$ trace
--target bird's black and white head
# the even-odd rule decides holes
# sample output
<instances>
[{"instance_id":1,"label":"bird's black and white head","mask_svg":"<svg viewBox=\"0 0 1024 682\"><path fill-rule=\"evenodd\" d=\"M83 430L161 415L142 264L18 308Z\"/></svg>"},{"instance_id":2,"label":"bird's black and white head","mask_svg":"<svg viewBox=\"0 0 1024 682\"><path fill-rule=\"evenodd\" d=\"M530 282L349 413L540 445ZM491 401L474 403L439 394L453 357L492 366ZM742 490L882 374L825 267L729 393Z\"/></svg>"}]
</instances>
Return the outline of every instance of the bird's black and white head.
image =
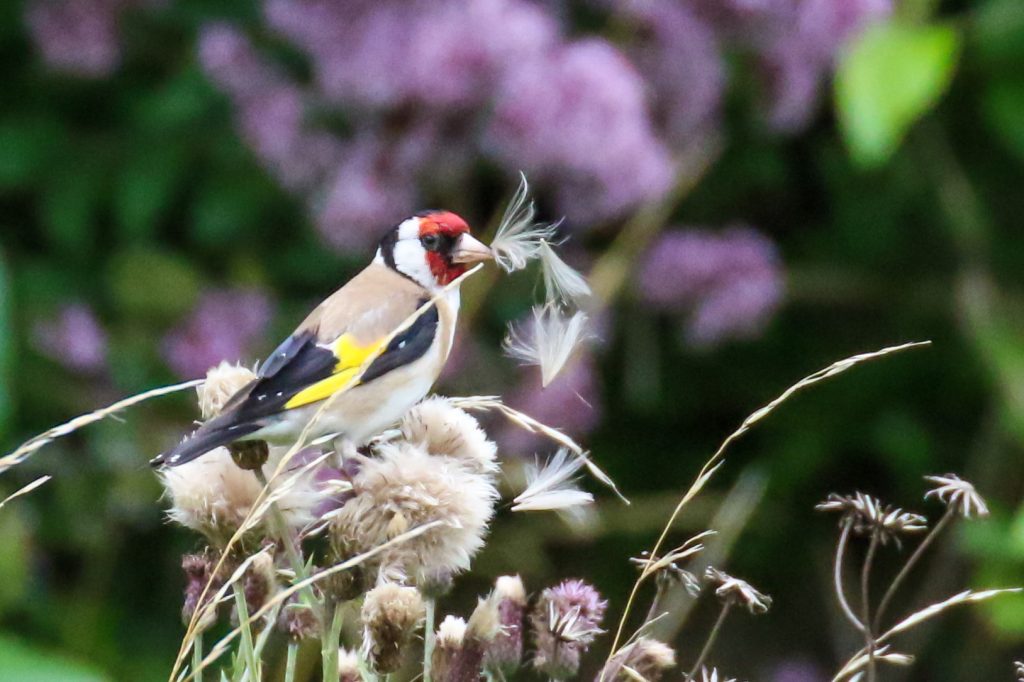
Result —
<instances>
[{"instance_id":1,"label":"bird's black and white head","mask_svg":"<svg viewBox=\"0 0 1024 682\"><path fill-rule=\"evenodd\" d=\"M429 211L409 218L392 229L381 241L375 260L386 265L430 290L436 290L442 288L464 273L470 264L493 258L491 250L471 235L469 226L460 216L447 211Z\"/></svg>"}]
</instances>

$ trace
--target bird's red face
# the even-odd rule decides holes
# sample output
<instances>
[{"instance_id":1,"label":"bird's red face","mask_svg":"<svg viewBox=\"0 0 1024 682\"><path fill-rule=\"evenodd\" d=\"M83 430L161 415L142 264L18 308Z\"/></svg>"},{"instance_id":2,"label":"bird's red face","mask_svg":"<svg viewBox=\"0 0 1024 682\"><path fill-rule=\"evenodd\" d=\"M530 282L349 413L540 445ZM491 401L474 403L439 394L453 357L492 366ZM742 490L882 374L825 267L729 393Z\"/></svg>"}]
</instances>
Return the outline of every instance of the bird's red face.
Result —
<instances>
[{"instance_id":1,"label":"bird's red face","mask_svg":"<svg viewBox=\"0 0 1024 682\"><path fill-rule=\"evenodd\" d=\"M470 264L492 258L491 250L471 235L469 226L461 217L449 211L433 211L420 214L403 222L382 241L380 253L385 263L424 286L431 289L445 286L463 274Z\"/></svg>"}]
</instances>

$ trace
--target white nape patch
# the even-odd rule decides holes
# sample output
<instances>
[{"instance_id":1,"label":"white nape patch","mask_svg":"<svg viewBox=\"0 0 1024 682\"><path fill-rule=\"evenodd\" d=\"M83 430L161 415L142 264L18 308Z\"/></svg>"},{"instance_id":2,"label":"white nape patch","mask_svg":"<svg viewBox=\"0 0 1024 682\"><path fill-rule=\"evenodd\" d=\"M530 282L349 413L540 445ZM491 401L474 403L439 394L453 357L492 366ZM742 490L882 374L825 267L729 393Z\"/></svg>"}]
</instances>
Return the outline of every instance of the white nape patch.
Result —
<instances>
[{"instance_id":1,"label":"white nape patch","mask_svg":"<svg viewBox=\"0 0 1024 682\"><path fill-rule=\"evenodd\" d=\"M401 222L398 229L398 238L395 244L393 253L396 268L402 273L429 290L436 290L440 287L430 269L427 259L427 253L420 241L420 218L414 217Z\"/></svg>"}]
</instances>

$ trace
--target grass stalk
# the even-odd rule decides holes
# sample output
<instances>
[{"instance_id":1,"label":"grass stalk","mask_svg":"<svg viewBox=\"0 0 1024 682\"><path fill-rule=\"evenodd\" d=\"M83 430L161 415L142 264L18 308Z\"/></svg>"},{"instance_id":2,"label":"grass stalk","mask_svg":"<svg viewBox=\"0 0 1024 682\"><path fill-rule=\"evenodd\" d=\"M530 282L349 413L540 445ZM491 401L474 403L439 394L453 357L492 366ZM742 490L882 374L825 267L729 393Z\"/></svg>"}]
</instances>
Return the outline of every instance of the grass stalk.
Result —
<instances>
[{"instance_id":1,"label":"grass stalk","mask_svg":"<svg viewBox=\"0 0 1024 682\"><path fill-rule=\"evenodd\" d=\"M865 556L861 572L861 590L863 631L865 638L865 647L867 654L867 674L868 682L876 682L877 676L877 668L874 655L876 643L873 631L871 627L870 580L871 571L879 543L880 535L880 530L876 527L872 533L868 550Z\"/></svg>"},{"instance_id":2,"label":"grass stalk","mask_svg":"<svg viewBox=\"0 0 1024 682\"><path fill-rule=\"evenodd\" d=\"M284 682L294 682L295 678L298 658L299 643L294 641L289 641L287 648L287 654L285 671L284 676Z\"/></svg>"},{"instance_id":3,"label":"grass stalk","mask_svg":"<svg viewBox=\"0 0 1024 682\"><path fill-rule=\"evenodd\" d=\"M956 514L956 507L951 505L947 508L945 513L918 545L888 587L875 613L873 623L873 630L876 632L880 631L882 620L887 609L899 588L911 571L916 565L930 545L952 520Z\"/></svg>"},{"instance_id":4,"label":"grass stalk","mask_svg":"<svg viewBox=\"0 0 1024 682\"><path fill-rule=\"evenodd\" d=\"M719 632L732 606L731 602L726 601L723 605L718 617L715 622L699 655L693 666L685 678L686 682L692 682L698 672L710 653Z\"/></svg>"},{"instance_id":5,"label":"grass stalk","mask_svg":"<svg viewBox=\"0 0 1024 682\"><path fill-rule=\"evenodd\" d=\"M321 653L323 665L323 680L337 680L339 676L338 665L338 657L341 631L343 623L343 616L344 602L334 600L329 627L324 630Z\"/></svg>"},{"instance_id":6,"label":"grass stalk","mask_svg":"<svg viewBox=\"0 0 1024 682\"><path fill-rule=\"evenodd\" d=\"M203 658L203 635L200 631L195 637L193 641L193 660L192 668L196 682L202 682L202 675L200 668Z\"/></svg>"},{"instance_id":7,"label":"grass stalk","mask_svg":"<svg viewBox=\"0 0 1024 682\"><path fill-rule=\"evenodd\" d=\"M436 601L433 597L424 599L425 608L424 643L423 678L423 682L432 682L432 656L435 644L435 621Z\"/></svg>"},{"instance_id":8,"label":"grass stalk","mask_svg":"<svg viewBox=\"0 0 1024 682\"><path fill-rule=\"evenodd\" d=\"M256 656L254 643L243 586L236 582L233 586L236 610L239 623L243 625L241 629L241 652L245 665L249 668L252 680L259 682L261 676L259 662Z\"/></svg>"},{"instance_id":9,"label":"grass stalk","mask_svg":"<svg viewBox=\"0 0 1024 682\"><path fill-rule=\"evenodd\" d=\"M852 610L846 597L842 577L842 569L846 550L853 523L853 519L845 519L837 546L833 573L834 587L839 605L844 615L861 633L866 629L864 625Z\"/></svg>"}]
</instances>

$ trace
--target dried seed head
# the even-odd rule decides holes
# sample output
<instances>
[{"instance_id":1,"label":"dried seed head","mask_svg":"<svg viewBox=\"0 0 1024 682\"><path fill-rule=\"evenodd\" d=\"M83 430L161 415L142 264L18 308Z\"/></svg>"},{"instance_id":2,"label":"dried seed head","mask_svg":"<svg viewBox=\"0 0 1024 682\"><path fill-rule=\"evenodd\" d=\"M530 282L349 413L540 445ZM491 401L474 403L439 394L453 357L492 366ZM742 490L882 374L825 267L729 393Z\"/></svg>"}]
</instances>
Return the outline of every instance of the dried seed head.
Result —
<instances>
[{"instance_id":1,"label":"dried seed head","mask_svg":"<svg viewBox=\"0 0 1024 682\"><path fill-rule=\"evenodd\" d=\"M299 642L319 636L320 632L319 624L315 613L311 608L293 599L281 609L277 625L279 630L292 642Z\"/></svg>"},{"instance_id":2,"label":"dried seed head","mask_svg":"<svg viewBox=\"0 0 1024 682\"><path fill-rule=\"evenodd\" d=\"M467 627L466 622L461 618L449 615L441 621L436 633L435 644L431 660L433 679L439 682L450 682L455 677L455 670L456 660L464 645Z\"/></svg>"},{"instance_id":3,"label":"dried seed head","mask_svg":"<svg viewBox=\"0 0 1024 682\"><path fill-rule=\"evenodd\" d=\"M926 499L933 496L948 507L955 507L959 515L965 518L970 518L974 515L984 517L989 515L989 510L986 503L971 483L958 477L954 474L948 474L944 476L925 476L925 480L937 485L938 487L928 491L925 495Z\"/></svg>"},{"instance_id":4,"label":"dried seed head","mask_svg":"<svg viewBox=\"0 0 1024 682\"><path fill-rule=\"evenodd\" d=\"M605 665L597 679L603 682L635 682L639 678L649 682L657 682L665 671L676 665L675 651L664 643L647 637L641 637L619 650Z\"/></svg>"},{"instance_id":5,"label":"dried seed head","mask_svg":"<svg viewBox=\"0 0 1024 682\"><path fill-rule=\"evenodd\" d=\"M1024 682L1024 662L1017 661L1014 664L1015 671L1017 682Z\"/></svg>"},{"instance_id":6,"label":"dried seed head","mask_svg":"<svg viewBox=\"0 0 1024 682\"><path fill-rule=\"evenodd\" d=\"M216 448L202 457L177 467L161 469L159 473L161 481L172 504L166 515L173 521L203 534L214 546L223 547L247 517L261 490L262 486L253 474L236 466L226 448ZM277 496L275 502L291 530L302 529L314 520L313 510L323 497L315 482L313 471L297 478L282 476L273 485L273 493ZM285 453L285 448L272 448L271 461ZM254 534L259 535L262 529L254 528Z\"/></svg>"},{"instance_id":7,"label":"dried seed head","mask_svg":"<svg viewBox=\"0 0 1024 682\"><path fill-rule=\"evenodd\" d=\"M359 665L359 655L354 651L348 650L344 648L340 648L338 654L338 662L339 682L363 682L363 677Z\"/></svg>"},{"instance_id":8,"label":"dried seed head","mask_svg":"<svg viewBox=\"0 0 1024 682\"><path fill-rule=\"evenodd\" d=\"M385 583L367 592L362 608L361 615L364 631L363 639L364 653L376 673L391 673L399 668L405 650L412 636L425 615L425 608L419 591L412 587Z\"/></svg>"},{"instance_id":9,"label":"dried seed head","mask_svg":"<svg viewBox=\"0 0 1024 682\"><path fill-rule=\"evenodd\" d=\"M437 521L442 524L396 546L382 556L382 563L400 568L419 582L446 572L453 573L468 569L471 559L482 546L498 495L490 474L480 474L456 458L430 455L423 447L404 442L381 445L378 457L366 458L353 482L354 497L334 514L331 525L334 544L358 552L369 551L407 530Z\"/></svg>"},{"instance_id":10,"label":"dried seed head","mask_svg":"<svg viewBox=\"0 0 1024 682\"><path fill-rule=\"evenodd\" d=\"M817 505L816 510L828 512L839 512L843 515L841 523L851 523L853 532L859 535L870 535L877 532L880 540L884 545L892 538L898 546L901 535L920 533L927 529L927 520L924 516L914 513L906 512L899 508L884 504L876 498L858 492L851 496L841 496L833 493L829 495L826 501Z\"/></svg>"},{"instance_id":11,"label":"dried seed head","mask_svg":"<svg viewBox=\"0 0 1024 682\"><path fill-rule=\"evenodd\" d=\"M244 577L244 593L249 613L254 613L260 609L271 595L276 591L277 587L276 571L272 555L268 552L262 552L256 555L246 570Z\"/></svg>"},{"instance_id":12,"label":"dried seed head","mask_svg":"<svg viewBox=\"0 0 1024 682\"><path fill-rule=\"evenodd\" d=\"M555 587L544 590L530 617L535 648L533 664L538 671L553 679L565 680L578 672L581 655L585 652L596 635L601 634L600 626L607 604L592 586L580 580L566 580Z\"/></svg>"},{"instance_id":13,"label":"dried seed head","mask_svg":"<svg viewBox=\"0 0 1024 682\"><path fill-rule=\"evenodd\" d=\"M747 608L751 614L758 615L766 613L771 605L772 600L769 596L762 593L745 581L733 577L713 567L708 567L705 573L705 579L707 583L714 587L716 596L724 603L736 605Z\"/></svg>"},{"instance_id":14,"label":"dried seed head","mask_svg":"<svg viewBox=\"0 0 1024 682\"><path fill-rule=\"evenodd\" d=\"M470 469L482 474L496 471L498 467L496 460L497 446L488 437L475 418L463 410L453 406L443 397L435 396L422 401L410 410L399 425L403 436L409 442L422 445L429 454L452 457L462 462Z\"/></svg>"},{"instance_id":15,"label":"dried seed head","mask_svg":"<svg viewBox=\"0 0 1024 682\"><path fill-rule=\"evenodd\" d=\"M199 606L199 600L208 583L211 583L207 593L206 604L223 582L215 576L211 582L212 572L216 562L209 553L202 553L182 556L182 568L186 578L186 582L182 612L182 621L187 626L190 622L196 610ZM198 628L200 632L207 629L216 623L217 617L217 609L209 609L199 621Z\"/></svg>"},{"instance_id":16,"label":"dried seed head","mask_svg":"<svg viewBox=\"0 0 1024 682\"><path fill-rule=\"evenodd\" d=\"M526 602L525 588L519 576L502 576L497 579L492 595L496 599L500 630L486 648L484 661L485 667L500 679L506 679L520 667L523 653L523 632Z\"/></svg>"},{"instance_id":17,"label":"dried seed head","mask_svg":"<svg viewBox=\"0 0 1024 682\"><path fill-rule=\"evenodd\" d=\"M709 669L705 667L702 667L701 672L701 682L737 682L735 677L726 679L724 674L720 675L716 668Z\"/></svg>"},{"instance_id":18,"label":"dried seed head","mask_svg":"<svg viewBox=\"0 0 1024 682\"><path fill-rule=\"evenodd\" d=\"M237 392L256 378L256 374L251 369L225 361L207 371L206 380L197 389L200 410L203 420L208 420L219 414L230 398L234 396Z\"/></svg>"},{"instance_id":19,"label":"dried seed head","mask_svg":"<svg viewBox=\"0 0 1024 682\"><path fill-rule=\"evenodd\" d=\"M246 471L254 471L262 468L267 462L269 455L269 447L266 441L256 440L247 440L229 444L227 448L235 465Z\"/></svg>"}]
</instances>

